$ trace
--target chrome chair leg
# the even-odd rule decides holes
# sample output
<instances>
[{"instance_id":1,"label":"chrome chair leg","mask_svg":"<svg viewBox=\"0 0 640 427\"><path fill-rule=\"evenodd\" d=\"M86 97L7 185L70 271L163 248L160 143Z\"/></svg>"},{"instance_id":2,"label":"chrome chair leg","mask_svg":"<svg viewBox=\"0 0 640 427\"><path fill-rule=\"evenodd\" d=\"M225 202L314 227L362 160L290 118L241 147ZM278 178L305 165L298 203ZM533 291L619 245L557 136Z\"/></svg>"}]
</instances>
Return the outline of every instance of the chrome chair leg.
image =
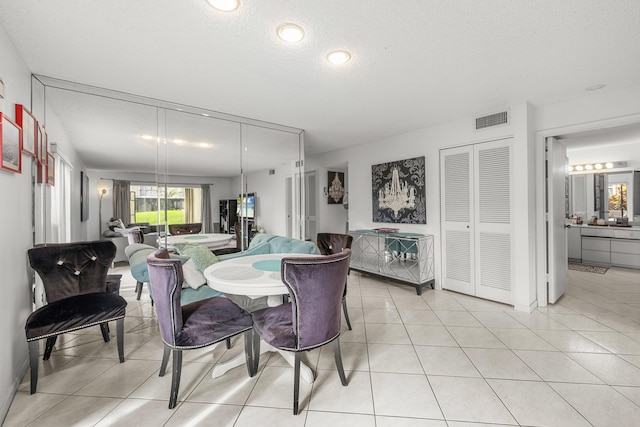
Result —
<instances>
[{"instance_id":1,"label":"chrome chair leg","mask_svg":"<svg viewBox=\"0 0 640 427\"><path fill-rule=\"evenodd\" d=\"M136 286L135 290L136 294L136 300L140 300L143 287L143 283L138 281L137 283L136 281Z\"/></svg>"}]
</instances>

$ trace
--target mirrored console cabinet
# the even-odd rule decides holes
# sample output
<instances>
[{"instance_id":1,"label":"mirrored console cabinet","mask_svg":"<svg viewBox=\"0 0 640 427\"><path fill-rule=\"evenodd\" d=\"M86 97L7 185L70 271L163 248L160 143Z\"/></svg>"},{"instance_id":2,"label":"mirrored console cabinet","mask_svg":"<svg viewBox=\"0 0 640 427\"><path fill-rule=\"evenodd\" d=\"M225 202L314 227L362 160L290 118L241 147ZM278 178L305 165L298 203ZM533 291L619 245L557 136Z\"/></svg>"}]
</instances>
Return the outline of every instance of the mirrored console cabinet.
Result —
<instances>
[{"instance_id":1,"label":"mirrored console cabinet","mask_svg":"<svg viewBox=\"0 0 640 427\"><path fill-rule=\"evenodd\" d=\"M427 235L412 233L396 233L381 232L374 230L357 230L348 232L353 238L350 268L355 270L391 278L414 286L418 295L421 295L424 286L434 287L434 258L433 235Z\"/></svg>"}]
</instances>

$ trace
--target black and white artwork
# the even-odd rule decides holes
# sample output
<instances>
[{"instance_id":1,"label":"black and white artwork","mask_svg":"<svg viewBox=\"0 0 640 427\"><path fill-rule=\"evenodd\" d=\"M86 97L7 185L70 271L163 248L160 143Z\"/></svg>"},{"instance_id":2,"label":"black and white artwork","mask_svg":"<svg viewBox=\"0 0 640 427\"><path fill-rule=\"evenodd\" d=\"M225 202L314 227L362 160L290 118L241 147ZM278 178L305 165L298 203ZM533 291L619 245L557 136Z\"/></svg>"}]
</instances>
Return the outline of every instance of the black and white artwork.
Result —
<instances>
[{"instance_id":1,"label":"black and white artwork","mask_svg":"<svg viewBox=\"0 0 640 427\"><path fill-rule=\"evenodd\" d=\"M426 224L425 177L425 156L380 164L372 166L372 191L373 222L416 224Z\"/></svg>"},{"instance_id":2,"label":"black and white artwork","mask_svg":"<svg viewBox=\"0 0 640 427\"><path fill-rule=\"evenodd\" d=\"M328 171L328 187L327 192L328 204L343 204L343 200L345 192L344 179L344 173L338 172Z\"/></svg>"}]
</instances>

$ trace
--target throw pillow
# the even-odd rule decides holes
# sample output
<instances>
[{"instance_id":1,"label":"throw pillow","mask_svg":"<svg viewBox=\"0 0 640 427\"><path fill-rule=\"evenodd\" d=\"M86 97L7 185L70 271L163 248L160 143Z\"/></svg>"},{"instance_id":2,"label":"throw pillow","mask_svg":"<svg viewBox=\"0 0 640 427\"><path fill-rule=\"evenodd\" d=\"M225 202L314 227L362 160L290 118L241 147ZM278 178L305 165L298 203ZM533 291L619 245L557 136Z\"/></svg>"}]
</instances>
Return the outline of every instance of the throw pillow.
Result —
<instances>
[{"instance_id":1,"label":"throw pillow","mask_svg":"<svg viewBox=\"0 0 640 427\"><path fill-rule=\"evenodd\" d=\"M191 258L185 263L183 265L183 275L184 279L183 288L188 287L186 286L196 289L205 284L206 284L206 280L202 272L200 272L196 266L195 262Z\"/></svg>"},{"instance_id":2,"label":"throw pillow","mask_svg":"<svg viewBox=\"0 0 640 427\"><path fill-rule=\"evenodd\" d=\"M188 256L192 260L199 271L202 272L209 266L218 262L217 257L212 253L210 249L203 245L187 243L180 243L172 245L179 251L181 256Z\"/></svg>"}]
</instances>

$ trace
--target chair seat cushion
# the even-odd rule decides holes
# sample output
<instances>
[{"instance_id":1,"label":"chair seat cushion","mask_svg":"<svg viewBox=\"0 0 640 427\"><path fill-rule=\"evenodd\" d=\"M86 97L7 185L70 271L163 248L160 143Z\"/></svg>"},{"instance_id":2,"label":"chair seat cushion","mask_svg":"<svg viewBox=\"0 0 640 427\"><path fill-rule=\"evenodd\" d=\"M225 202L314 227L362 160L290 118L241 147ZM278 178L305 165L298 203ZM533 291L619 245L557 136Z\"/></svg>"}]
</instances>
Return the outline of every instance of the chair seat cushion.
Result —
<instances>
[{"instance_id":1,"label":"chair seat cushion","mask_svg":"<svg viewBox=\"0 0 640 427\"><path fill-rule=\"evenodd\" d=\"M296 339L293 328L292 310L291 303L287 303L274 307L270 307L259 310L253 311L251 315L253 319L254 329L264 341L273 346L280 349L292 351L296 351Z\"/></svg>"},{"instance_id":2,"label":"chair seat cushion","mask_svg":"<svg viewBox=\"0 0 640 427\"><path fill-rule=\"evenodd\" d=\"M251 316L232 302L223 297L215 297L199 301L182 306L183 328L176 336L176 347L185 349L203 347L225 339L251 328L252 324Z\"/></svg>"},{"instance_id":3,"label":"chair seat cushion","mask_svg":"<svg viewBox=\"0 0 640 427\"><path fill-rule=\"evenodd\" d=\"M116 320L125 316L126 301L120 295L109 293L92 293L73 296L52 302L34 311L28 316L25 327L27 340L30 341L60 334L110 321Z\"/></svg>"}]
</instances>

